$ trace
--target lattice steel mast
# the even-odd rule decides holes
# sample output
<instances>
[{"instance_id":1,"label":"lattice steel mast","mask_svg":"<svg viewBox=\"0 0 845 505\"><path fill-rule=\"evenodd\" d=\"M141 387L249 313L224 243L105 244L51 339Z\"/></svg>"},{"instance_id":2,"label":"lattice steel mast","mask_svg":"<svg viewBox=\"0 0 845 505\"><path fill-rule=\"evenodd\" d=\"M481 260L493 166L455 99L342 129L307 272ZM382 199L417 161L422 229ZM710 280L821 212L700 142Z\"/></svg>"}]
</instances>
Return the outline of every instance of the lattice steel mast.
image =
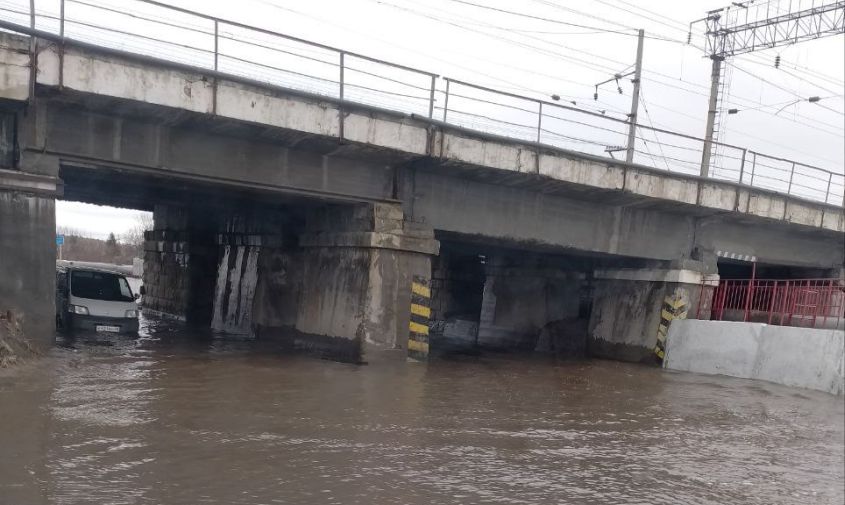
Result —
<instances>
[{"instance_id":1,"label":"lattice steel mast","mask_svg":"<svg viewBox=\"0 0 845 505\"><path fill-rule=\"evenodd\" d=\"M845 1L837 1L816 5L818 0L772 0L758 3L753 0L745 2L735 2L730 6L708 12L706 17L693 23L703 22L705 26L706 43L705 50L712 60L711 87L704 147L702 152L701 175L706 177L709 173L713 139L718 111L719 94L723 60L727 57L828 36L845 33Z\"/></svg>"}]
</instances>

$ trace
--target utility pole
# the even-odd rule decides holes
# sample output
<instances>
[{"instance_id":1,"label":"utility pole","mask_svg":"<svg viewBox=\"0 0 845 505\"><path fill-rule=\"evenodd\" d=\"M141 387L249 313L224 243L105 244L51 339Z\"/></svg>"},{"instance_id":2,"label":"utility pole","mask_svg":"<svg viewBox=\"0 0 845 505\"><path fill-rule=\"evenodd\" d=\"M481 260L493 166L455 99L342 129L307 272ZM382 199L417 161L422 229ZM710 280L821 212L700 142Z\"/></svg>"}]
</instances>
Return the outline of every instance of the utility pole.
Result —
<instances>
[{"instance_id":1,"label":"utility pole","mask_svg":"<svg viewBox=\"0 0 845 505\"><path fill-rule=\"evenodd\" d=\"M715 121L718 110L717 110L720 81L721 68L724 57L716 55L711 55L712 63L710 95L706 127L706 134L702 152L702 157L700 171L700 177L709 177L709 171Z\"/></svg>"},{"instance_id":2,"label":"utility pole","mask_svg":"<svg viewBox=\"0 0 845 505\"><path fill-rule=\"evenodd\" d=\"M637 119L641 80L642 62L644 38L644 29L638 29L638 43L634 78L632 82L634 86L633 90L631 110L629 117L629 129L627 143L626 162L630 163L633 161L635 150Z\"/></svg>"}]
</instances>

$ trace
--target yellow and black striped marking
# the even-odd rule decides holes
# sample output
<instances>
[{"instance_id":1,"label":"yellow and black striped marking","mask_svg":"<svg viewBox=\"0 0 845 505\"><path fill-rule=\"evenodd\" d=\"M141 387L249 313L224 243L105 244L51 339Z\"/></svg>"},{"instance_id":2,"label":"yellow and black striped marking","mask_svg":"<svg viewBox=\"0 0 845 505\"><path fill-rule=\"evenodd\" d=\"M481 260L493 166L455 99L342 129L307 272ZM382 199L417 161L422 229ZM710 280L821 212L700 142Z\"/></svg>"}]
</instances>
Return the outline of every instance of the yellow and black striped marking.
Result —
<instances>
[{"instance_id":1,"label":"yellow and black striped marking","mask_svg":"<svg viewBox=\"0 0 845 505\"><path fill-rule=\"evenodd\" d=\"M409 330L408 349L408 356L413 359L420 360L426 360L429 352L429 328L428 324L431 315L430 302L431 295L428 280L415 275L412 284Z\"/></svg>"},{"instance_id":2,"label":"yellow and black striped marking","mask_svg":"<svg viewBox=\"0 0 845 505\"><path fill-rule=\"evenodd\" d=\"M671 296L665 296L664 303L661 313L661 318L657 335L657 343L654 349L655 354L661 361L665 355L665 344L671 322L676 319L686 319L687 313L686 300L676 294Z\"/></svg>"}]
</instances>

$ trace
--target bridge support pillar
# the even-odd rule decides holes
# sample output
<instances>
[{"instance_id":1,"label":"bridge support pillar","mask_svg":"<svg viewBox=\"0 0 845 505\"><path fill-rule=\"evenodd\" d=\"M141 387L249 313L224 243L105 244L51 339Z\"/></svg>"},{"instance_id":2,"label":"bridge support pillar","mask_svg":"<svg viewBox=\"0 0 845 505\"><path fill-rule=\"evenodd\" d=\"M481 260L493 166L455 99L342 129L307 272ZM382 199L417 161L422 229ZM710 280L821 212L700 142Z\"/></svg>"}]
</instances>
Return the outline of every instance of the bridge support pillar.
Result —
<instances>
[{"instance_id":1,"label":"bridge support pillar","mask_svg":"<svg viewBox=\"0 0 845 505\"><path fill-rule=\"evenodd\" d=\"M155 205L154 210L154 229L145 232L144 268L143 281L145 292L143 305L145 309L195 324L204 325L210 323L217 261L214 220L208 218L206 213L193 209L170 205Z\"/></svg>"},{"instance_id":2,"label":"bridge support pillar","mask_svg":"<svg viewBox=\"0 0 845 505\"><path fill-rule=\"evenodd\" d=\"M55 198L60 191L59 181L54 177L23 173L15 170L0 169L0 327L0 362L9 348L4 346L3 333L13 333L25 349L14 349L15 343L5 342L16 353L23 352L28 346L42 350L53 343L55 336L55 262L56 258L55 231Z\"/></svg>"},{"instance_id":3,"label":"bridge support pillar","mask_svg":"<svg viewBox=\"0 0 845 505\"><path fill-rule=\"evenodd\" d=\"M24 354L31 349L44 349L53 343L55 338L55 271L56 267L55 216L55 199L62 195L62 184L58 177L58 158L43 153L33 157L19 149L27 140L27 130L20 128L23 122L31 123L33 114L25 115L22 108L5 100L0 106L0 363L9 355Z\"/></svg>"},{"instance_id":4,"label":"bridge support pillar","mask_svg":"<svg viewBox=\"0 0 845 505\"><path fill-rule=\"evenodd\" d=\"M257 328L269 326L293 326L301 280L300 256L295 247L295 228L288 213L272 209L241 209L228 215L221 223L221 230L216 234L217 254L218 258L211 325L213 330L241 334L252 334Z\"/></svg>"},{"instance_id":5,"label":"bridge support pillar","mask_svg":"<svg viewBox=\"0 0 845 505\"><path fill-rule=\"evenodd\" d=\"M355 206L332 206L312 211L306 219L306 231L300 237L302 260L302 281L295 327L302 336L304 344L313 350L349 361L371 361L392 355L397 358L411 355L418 358L427 357L427 324L418 318L427 318L427 303L416 298L427 299L431 271L431 256L438 254L439 246L430 227L406 221L398 204L363 204ZM417 306L412 316L412 302Z\"/></svg>"},{"instance_id":6,"label":"bridge support pillar","mask_svg":"<svg viewBox=\"0 0 845 505\"><path fill-rule=\"evenodd\" d=\"M594 290L591 315L589 324L588 353L593 356L631 362L659 362L662 358L663 342L673 319L696 318L699 307L708 308L714 285L719 282L715 261L708 263L690 260L681 260L662 267L631 269L599 270L594 273Z\"/></svg>"}]
</instances>

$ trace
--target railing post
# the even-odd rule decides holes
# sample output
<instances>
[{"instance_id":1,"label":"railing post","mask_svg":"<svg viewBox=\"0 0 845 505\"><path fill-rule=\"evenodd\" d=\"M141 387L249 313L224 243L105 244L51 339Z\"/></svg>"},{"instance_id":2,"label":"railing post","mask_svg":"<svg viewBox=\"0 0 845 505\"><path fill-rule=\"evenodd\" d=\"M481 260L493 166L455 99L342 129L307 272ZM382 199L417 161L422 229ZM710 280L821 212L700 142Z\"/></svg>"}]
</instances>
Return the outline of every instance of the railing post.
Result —
<instances>
[{"instance_id":1,"label":"railing post","mask_svg":"<svg viewBox=\"0 0 845 505\"><path fill-rule=\"evenodd\" d=\"M543 113L543 103L539 101L538 117L537 134L537 138L536 140L538 144L540 143L541 139L542 117Z\"/></svg>"},{"instance_id":2,"label":"railing post","mask_svg":"<svg viewBox=\"0 0 845 505\"><path fill-rule=\"evenodd\" d=\"M339 98L340 102L339 107L339 131L338 129L339 142L342 142L344 137L344 109L343 105L344 97L344 67L345 53L342 51L339 52Z\"/></svg>"},{"instance_id":3,"label":"railing post","mask_svg":"<svg viewBox=\"0 0 845 505\"><path fill-rule=\"evenodd\" d=\"M834 173L830 172L825 195L825 203L827 204L828 202L832 180L833 174Z\"/></svg>"},{"instance_id":4,"label":"railing post","mask_svg":"<svg viewBox=\"0 0 845 505\"><path fill-rule=\"evenodd\" d=\"M429 119L433 118L434 106L435 98L436 76L432 74L431 79L431 84L429 102L429 108L428 115Z\"/></svg>"},{"instance_id":5,"label":"railing post","mask_svg":"<svg viewBox=\"0 0 845 505\"><path fill-rule=\"evenodd\" d=\"M65 44L65 0L60 0L59 28L60 44L58 58L59 56L59 74L58 78L59 82L59 90L63 89L64 60Z\"/></svg>"},{"instance_id":6,"label":"railing post","mask_svg":"<svg viewBox=\"0 0 845 505\"><path fill-rule=\"evenodd\" d=\"M779 324L782 325L788 324L788 320L786 324L784 323L785 317L788 310L789 299L792 295L791 288L791 281L788 280L784 283L782 299L780 306L779 317Z\"/></svg>"},{"instance_id":7,"label":"railing post","mask_svg":"<svg viewBox=\"0 0 845 505\"><path fill-rule=\"evenodd\" d=\"M819 313L820 306L822 306L824 297L820 281L813 281L814 286L815 290L815 309L813 315L813 320L812 327L815 328Z\"/></svg>"},{"instance_id":8,"label":"railing post","mask_svg":"<svg viewBox=\"0 0 845 505\"><path fill-rule=\"evenodd\" d=\"M826 323L831 302L831 295L832 293L830 289L832 286L829 280L827 281L822 281L822 285L820 287L821 292L823 293L822 297L823 303L822 324L822 328L826 327Z\"/></svg>"},{"instance_id":9,"label":"railing post","mask_svg":"<svg viewBox=\"0 0 845 505\"><path fill-rule=\"evenodd\" d=\"M729 286L726 282L720 280L720 281L715 289L713 297L714 302L711 302L711 321L713 318L713 314L716 313L716 320L722 320L724 311L724 306L727 293Z\"/></svg>"},{"instance_id":10,"label":"railing post","mask_svg":"<svg viewBox=\"0 0 845 505\"><path fill-rule=\"evenodd\" d=\"M29 97L30 103L34 103L37 74L37 38L33 35L30 36L29 51L29 63L30 67L29 78ZM30 8L30 27L33 31L35 28L36 17L35 8L35 0L30 0L29 4Z\"/></svg>"},{"instance_id":11,"label":"railing post","mask_svg":"<svg viewBox=\"0 0 845 505\"><path fill-rule=\"evenodd\" d=\"M217 19L214 19L213 26L213 44L214 48L213 55L213 69L215 73L219 70L219 24ZM216 116L217 110L218 88L218 76L215 74L212 83L212 114Z\"/></svg>"},{"instance_id":12,"label":"railing post","mask_svg":"<svg viewBox=\"0 0 845 505\"><path fill-rule=\"evenodd\" d=\"M777 290L779 282L776 280L772 282L772 290L771 297L769 303L768 313L767 324L771 325L772 323L773 313L775 304L775 300L777 296Z\"/></svg>"},{"instance_id":13,"label":"railing post","mask_svg":"<svg viewBox=\"0 0 845 505\"><path fill-rule=\"evenodd\" d=\"M706 280L702 279L700 287L698 305L697 303L696 319L701 319L701 309L702 301L704 297L704 288Z\"/></svg>"},{"instance_id":14,"label":"railing post","mask_svg":"<svg viewBox=\"0 0 845 505\"><path fill-rule=\"evenodd\" d=\"M446 81L445 96L444 100L443 117L443 122L446 123L447 121L447 117L448 107L449 95L450 81L447 77Z\"/></svg>"},{"instance_id":15,"label":"railing post","mask_svg":"<svg viewBox=\"0 0 845 505\"><path fill-rule=\"evenodd\" d=\"M753 288L756 276L756 262L752 262L752 276L749 281L747 290L746 295L744 315L744 320L746 323L749 319L749 315L751 306L751 299L753 295Z\"/></svg>"},{"instance_id":16,"label":"railing post","mask_svg":"<svg viewBox=\"0 0 845 505\"><path fill-rule=\"evenodd\" d=\"M751 177L750 181L749 186L753 186L755 174L757 153L752 151L752 162Z\"/></svg>"},{"instance_id":17,"label":"railing post","mask_svg":"<svg viewBox=\"0 0 845 505\"><path fill-rule=\"evenodd\" d=\"M792 162L792 166L791 168L790 175L787 192L787 195L791 195L791 187L792 187L795 168L795 162Z\"/></svg>"},{"instance_id":18,"label":"railing post","mask_svg":"<svg viewBox=\"0 0 845 505\"><path fill-rule=\"evenodd\" d=\"M339 56L339 98L342 102L344 98L344 61L345 55L343 51L340 51Z\"/></svg>"},{"instance_id":19,"label":"railing post","mask_svg":"<svg viewBox=\"0 0 845 505\"><path fill-rule=\"evenodd\" d=\"M743 184L744 172L744 167L747 153L747 149L742 149L741 162L739 178L739 184Z\"/></svg>"},{"instance_id":20,"label":"railing post","mask_svg":"<svg viewBox=\"0 0 845 505\"><path fill-rule=\"evenodd\" d=\"M219 47L219 24L217 18L214 21L214 55L213 53L214 60L214 64L213 68L215 72L219 69L218 63Z\"/></svg>"}]
</instances>

